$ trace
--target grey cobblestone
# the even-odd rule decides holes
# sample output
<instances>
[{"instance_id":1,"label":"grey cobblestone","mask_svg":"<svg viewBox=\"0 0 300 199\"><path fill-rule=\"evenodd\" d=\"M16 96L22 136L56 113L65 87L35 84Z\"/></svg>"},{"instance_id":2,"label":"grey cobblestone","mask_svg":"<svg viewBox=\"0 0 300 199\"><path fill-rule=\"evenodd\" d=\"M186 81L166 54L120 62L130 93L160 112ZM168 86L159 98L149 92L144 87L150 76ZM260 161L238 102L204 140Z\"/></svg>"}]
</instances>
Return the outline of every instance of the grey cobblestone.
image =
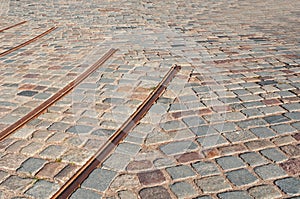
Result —
<instances>
[{"instance_id":1,"label":"grey cobblestone","mask_svg":"<svg viewBox=\"0 0 300 199\"><path fill-rule=\"evenodd\" d=\"M252 199L252 197L245 191L230 191L232 192L227 192L218 194L218 198L223 199Z\"/></svg>"},{"instance_id":2,"label":"grey cobblestone","mask_svg":"<svg viewBox=\"0 0 300 199\"><path fill-rule=\"evenodd\" d=\"M235 170L227 173L227 177L234 185L239 186L243 186L254 183L255 182L259 180L252 174L247 170L245 169L238 169L240 170Z\"/></svg>"},{"instance_id":3,"label":"grey cobblestone","mask_svg":"<svg viewBox=\"0 0 300 199\"><path fill-rule=\"evenodd\" d=\"M73 199L80 199L84 198L93 199L100 199L102 198L100 194L97 193L87 189L78 188L80 189L78 189L72 194L70 198Z\"/></svg>"},{"instance_id":4,"label":"grey cobblestone","mask_svg":"<svg viewBox=\"0 0 300 199\"><path fill-rule=\"evenodd\" d=\"M269 159L275 162L280 162L288 159L288 157L279 150L275 148L268 148L270 149L265 149L259 152Z\"/></svg>"},{"instance_id":5,"label":"grey cobblestone","mask_svg":"<svg viewBox=\"0 0 300 199\"><path fill-rule=\"evenodd\" d=\"M268 161L260 155L258 153L252 152L246 152L248 153L241 154L240 157L251 166L257 166L268 163Z\"/></svg>"},{"instance_id":6,"label":"grey cobblestone","mask_svg":"<svg viewBox=\"0 0 300 199\"><path fill-rule=\"evenodd\" d=\"M287 178L275 181L275 184L283 191L289 195L293 196L294 195L299 195L300 193L300 188L299 190L300 185L300 181L299 178L296 178L291 177Z\"/></svg>"},{"instance_id":7,"label":"grey cobblestone","mask_svg":"<svg viewBox=\"0 0 300 199\"><path fill-rule=\"evenodd\" d=\"M59 186L58 185L47 181L42 180L38 180L33 186L33 187L26 191L25 194L31 196L35 198L49 198L57 191Z\"/></svg>"},{"instance_id":8,"label":"grey cobblestone","mask_svg":"<svg viewBox=\"0 0 300 199\"><path fill-rule=\"evenodd\" d=\"M221 169L228 170L235 169L239 168L244 167L246 166L242 160L240 158L232 156L225 156L227 157L223 157L216 159L216 162L223 168Z\"/></svg>"},{"instance_id":9,"label":"grey cobblestone","mask_svg":"<svg viewBox=\"0 0 300 199\"><path fill-rule=\"evenodd\" d=\"M267 164L269 165L265 165L254 168L255 173L256 173L264 180L274 179L276 178L283 177L287 174L286 173L283 169L276 165L272 164Z\"/></svg>"},{"instance_id":10,"label":"grey cobblestone","mask_svg":"<svg viewBox=\"0 0 300 199\"><path fill-rule=\"evenodd\" d=\"M231 187L229 183L227 182L226 181L223 177L219 176L211 176L213 177L209 177L197 180L196 181L197 186L205 193L214 193L224 191L230 189L231 189Z\"/></svg>"},{"instance_id":11,"label":"grey cobblestone","mask_svg":"<svg viewBox=\"0 0 300 199\"><path fill-rule=\"evenodd\" d=\"M193 168L202 176L208 176L218 174L220 174L220 172L218 168L214 163L210 162L201 162L203 161L192 164Z\"/></svg>"},{"instance_id":12,"label":"grey cobblestone","mask_svg":"<svg viewBox=\"0 0 300 199\"><path fill-rule=\"evenodd\" d=\"M259 186L253 187L249 189L249 194L255 198L259 199L268 198L280 198L282 195L274 186L270 185L263 185Z\"/></svg>"},{"instance_id":13,"label":"grey cobblestone","mask_svg":"<svg viewBox=\"0 0 300 199\"><path fill-rule=\"evenodd\" d=\"M17 171L23 173L29 174L31 175L35 175L35 173L36 173L42 168L45 163L46 165L46 161L42 159L34 158L30 158L26 160Z\"/></svg>"},{"instance_id":14,"label":"grey cobblestone","mask_svg":"<svg viewBox=\"0 0 300 199\"><path fill-rule=\"evenodd\" d=\"M186 198L197 194L196 190L195 190L191 184L184 182L177 182L170 186L173 193L179 198Z\"/></svg>"},{"instance_id":15,"label":"grey cobblestone","mask_svg":"<svg viewBox=\"0 0 300 199\"><path fill-rule=\"evenodd\" d=\"M110 171L111 170L99 169L95 169L90 175L84 182L82 185L83 188L92 189L98 191L105 191L108 187L111 182L116 175L116 172ZM102 180L99 180L100 179Z\"/></svg>"},{"instance_id":16,"label":"grey cobblestone","mask_svg":"<svg viewBox=\"0 0 300 199\"><path fill-rule=\"evenodd\" d=\"M191 168L191 167L184 165L179 165L181 166L171 167L166 169L167 171L170 175L172 179L176 179L185 178L192 176L195 176L196 174Z\"/></svg>"}]
</instances>

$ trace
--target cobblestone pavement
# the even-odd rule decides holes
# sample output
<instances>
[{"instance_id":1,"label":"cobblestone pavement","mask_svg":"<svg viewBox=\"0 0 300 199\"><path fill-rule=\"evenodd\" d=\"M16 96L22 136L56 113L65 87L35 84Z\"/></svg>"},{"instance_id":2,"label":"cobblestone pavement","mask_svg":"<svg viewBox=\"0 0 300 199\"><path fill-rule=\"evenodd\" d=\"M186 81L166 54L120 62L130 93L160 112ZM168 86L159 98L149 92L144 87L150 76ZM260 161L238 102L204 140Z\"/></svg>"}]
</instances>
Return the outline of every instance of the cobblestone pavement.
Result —
<instances>
[{"instance_id":1,"label":"cobblestone pavement","mask_svg":"<svg viewBox=\"0 0 300 199\"><path fill-rule=\"evenodd\" d=\"M173 64L181 65L182 69L173 80L166 91L140 123L117 147L100 168L95 170L71 198L243 198L300 198L300 128L299 23L300 1L280 1L276 0L256 1L180 1L87 1L34 1L30 0L18 1L0 1L0 29L27 19L25 24L0 33L2 52L35 36L54 26L59 28L37 41L15 52L0 58L0 129L4 129L65 86L95 62L111 47L120 49L111 59L66 96L52 106L43 114L4 140L0 142L0 198L49 198L77 171L124 121L130 116L155 87Z\"/></svg>"}]
</instances>

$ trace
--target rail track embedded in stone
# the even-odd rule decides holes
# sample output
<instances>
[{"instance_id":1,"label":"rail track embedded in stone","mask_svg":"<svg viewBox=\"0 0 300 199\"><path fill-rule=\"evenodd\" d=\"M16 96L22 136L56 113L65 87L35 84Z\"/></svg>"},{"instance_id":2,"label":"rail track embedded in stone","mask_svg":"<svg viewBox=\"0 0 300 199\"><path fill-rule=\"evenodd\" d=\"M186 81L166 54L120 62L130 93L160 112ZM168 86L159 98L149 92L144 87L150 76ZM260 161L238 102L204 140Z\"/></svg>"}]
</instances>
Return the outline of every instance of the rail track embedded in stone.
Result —
<instances>
[{"instance_id":1,"label":"rail track embedded in stone","mask_svg":"<svg viewBox=\"0 0 300 199\"><path fill-rule=\"evenodd\" d=\"M12 25L2 29L0 29L0 32L2 32L10 29L23 24L27 22L28 21L24 21L20 22L16 24Z\"/></svg>"},{"instance_id":2,"label":"rail track embedded in stone","mask_svg":"<svg viewBox=\"0 0 300 199\"><path fill-rule=\"evenodd\" d=\"M155 90L151 93L137 109L122 125L100 148L76 173L52 196L52 199L64 199L69 197L83 182L89 175L89 174L103 163L108 156L108 155L112 153L114 149L128 134L139 122L149 110L156 101L163 93L167 86L181 68L180 66L174 65L168 72L157 86Z\"/></svg>"},{"instance_id":3,"label":"rail track embedded in stone","mask_svg":"<svg viewBox=\"0 0 300 199\"><path fill-rule=\"evenodd\" d=\"M1 141L8 136L20 128L33 119L41 114L48 108L64 96L74 88L78 85L92 73L109 59L117 50L118 49L111 49L104 55L95 63L80 75L74 80L67 85L56 93L51 97L35 108L20 119L11 125L9 126L1 132L0 133L0 141Z\"/></svg>"},{"instance_id":4,"label":"rail track embedded in stone","mask_svg":"<svg viewBox=\"0 0 300 199\"><path fill-rule=\"evenodd\" d=\"M0 52L0 57L2 57L11 53L20 49L21 48L26 46L32 43L41 38L50 33L56 29L57 29L57 27L53 27L44 32L25 42L20 44L5 51L1 53Z\"/></svg>"}]
</instances>

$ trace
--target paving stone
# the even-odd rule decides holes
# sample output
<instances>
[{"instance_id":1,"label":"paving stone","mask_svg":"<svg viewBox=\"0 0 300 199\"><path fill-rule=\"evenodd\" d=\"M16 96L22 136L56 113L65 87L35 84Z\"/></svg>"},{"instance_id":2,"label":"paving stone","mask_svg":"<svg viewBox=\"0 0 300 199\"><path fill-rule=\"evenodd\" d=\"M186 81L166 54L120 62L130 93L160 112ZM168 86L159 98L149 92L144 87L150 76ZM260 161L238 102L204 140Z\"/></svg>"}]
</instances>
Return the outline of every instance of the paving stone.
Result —
<instances>
[{"instance_id":1,"label":"paving stone","mask_svg":"<svg viewBox=\"0 0 300 199\"><path fill-rule=\"evenodd\" d=\"M61 183L65 183L68 179L70 179L72 175L74 175L76 171L78 168L78 167L72 164L70 164L65 167L56 175L54 179L56 180L54 181L57 181Z\"/></svg>"},{"instance_id":2,"label":"paving stone","mask_svg":"<svg viewBox=\"0 0 300 199\"><path fill-rule=\"evenodd\" d=\"M223 168L221 169L227 170L239 168L244 167L246 166L243 161L239 158L234 156L226 156L224 157L223 157L216 159L216 162Z\"/></svg>"},{"instance_id":3,"label":"paving stone","mask_svg":"<svg viewBox=\"0 0 300 199\"><path fill-rule=\"evenodd\" d=\"M265 148L274 146L273 143L267 140L253 140L255 141L250 141L245 143L245 144L247 147L248 148L251 150L258 150L263 149Z\"/></svg>"},{"instance_id":4,"label":"paving stone","mask_svg":"<svg viewBox=\"0 0 300 199\"><path fill-rule=\"evenodd\" d=\"M131 161L126 168L126 170L132 171L135 170L146 170L152 168L153 165L151 161L147 160L141 160L139 161Z\"/></svg>"},{"instance_id":5,"label":"paving stone","mask_svg":"<svg viewBox=\"0 0 300 199\"><path fill-rule=\"evenodd\" d=\"M290 144L296 141L295 140L291 135L285 135L287 136L282 136L275 138L271 140L274 144L278 146L281 145L285 145Z\"/></svg>"},{"instance_id":6,"label":"paving stone","mask_svg":"<svg viewBox=\"0 0 300 199\"><path fill-rule=\"evenodd\" d=\"M192 167L202 176L208 176L218 174L220 174L220 172L218 168L214 163L210 162L203 162L202 161L192 164Z\"/></svg>"},{"instance_id":7,"label":"paving stone","mask_svg":"<svg viewBox=\"0 0 300 199\"><path fill-rule=\"evenodd\" d=\"M153 198L158 199L171 199L170 193L163 187L161 186L157 186L155 187L143 188L139 193L140 197L143 199Z\"/></svg>"},{"instance_id":8,"label":"paving stone","mask_svg":"<svg viewBox=\"0 0 300 199\"><path fill-rule=\"evenodd\" d=\"M212 199L212 197L210 196L199 196L194 199Z\"/></svg>"},{"instance_id":9,"label":"paving stone","mask_svg":"<svg viewBox=\"0 0 300 199\"><path fill-rule=\"evenodd\" d=\"M163 173L159 170L154 170L156 171L151 171L140 173L138 173L138 177L141 184L146 185L161 183L165 181L166 180Z\"/></svg>"},{"instance_id":10,"label":"paving stone","mask_svg":"<svg viewBox=\"0 0 300 199\"><path fill-rule=\"evenodd\" d=\"M300 147L295 145L287 145L280 148L283 152L284 152L291 157L296 157L300 156Z\"/></svg>"},{"instance_id":11,"label":"paving stone","mask_svg":"<svg viewBox=\"0 0 300 199\"><path fill-rule=\"evenodd\" d=\"M287 124L282 124L278 125L271 126L271 127L276 133L280 134L284 134L296 132L297 130L291 126Z\"/></svg>"},{"instance_id":12,"label":"paving stone","mask_svg":"<svg viewBox=\"0 0 300 199\"><path fill-rule=\"evenodd\" d=\"M223 199L242 199L240 198L247 199L252 199L252 197L245 191L230 191L232 192L227 192L218 194L218 198Z\"/></svg>"},{"instance_id":13,"label":"paving stone","mask_svg":"<svg viewBox=\"0 0 300 199\"><path fill-rule=\"evenodd\" d=\"M278 149L274 148L267 148L269 149L265 149L259 152L269 159L275 162L281 162L288 159L288 157L280 151Z\"/></svg>"},{"instance_id":14,"label":"paving stone","mask_svg":"<svg viewBox=\"0 0 300 199\"><path fill-rule=\"evenodd\" d=\"M219 151L221 155L229 155L237 153L241 153L242 152L247 151L247 149L244 145L240 144L231 144L233 145L225 146L218 147L218 151Z\"/></svg>"},{"instance_id":15,"label":"paving stone","mask_svg":"<svg viewBox=\"0 0 300 199\"><path fill-rule=\"evenodd\" d=\"M212 124L213 128L214 128L221 133L234 131L238 128L237 127L234 123L228 122L224 123L221 123L213 125Z\"/></svg>"},{"instance_id":16,"label":"paving stone","mask_svg":"<svg viewBox=\"0 0 300 199\"><path fill-rule=\"evenodd\" d=\"M264 180L276 179L277 178L283 177L287 174L286 173L283 169L276 165L270 164L266 165L265 165L254 168L255 173L256 173Z\"/></svg>"},{"instance_id":17,"label":"paving stone","mask_svg":"<svg viewBox=\"0 0 300 199\"><path fill-rule=\"evenodd\" d=\"M257 119L252 119L239 122L237 122L237 124L240 128L245 129L252 127L265 126L267 124L264 120L256 118Z\"/></svg>"},{"instance_id":18,"label":"paving stone","mask_svg":"<svg viewBox=\"0 0 300 199\"><path fill-rule=\"evenodd\" d=\"M31 143L25 147L23 148L22 149L20 152L27 155L32 155L41 151L43 146L43 144L37 142L33 142Z\"/></svg>"},{"instance_id":19,"label":"paving stone","mask_svg":"<svg viewBox=\"0 0 300 199\"><path fill-rule=\"evenodd\" d=\"M5 181L1 183L1 186L7 188L8 190L17 191L21 191L25 189L28 185L32 184L34 180L32 179L25 178L21 178L17 176L10 176L10 177L5 180Z\"/></svg>"},{"instance_id":20,"label":"paving stone","mask_svg":"<svg viewBox=\"0 0 300 199\"><path fill-rule=\"evenodd\" d=\"M260 155L258 153L252 152L246 152L248 153L241 154L240 157L247 163L251 166L253 167L256 166L262 165L268 163L268 161Z\"/></svg>"},{"instance_id":21,"label":"paving stone","mask_svg":"<svg viewBox=\"0 0 300 199\"><path fill-rule=\"evenodd\" d=\"M284 115L289 118L293 120L297 120L295 121L299 120L300 116L300 112L287 112L289 113L285 113Z\"/></svg>"},{"instance_id":22,"label":"paving stone","mask_svg":"<svg viewBox=\"0 0 300 199\"><path fill-rule=\"evenodd\" d=\"M80 188L78 189L72 194L70 198L73 199L80 199L84 198L95 199L100 199L102 198L100 194L97 193L87 189L85 189Z\"/></svg>"},{"instance_id":23,"label":"paving stone","mask_svg":"<svg viewBox=\"0 0 300 199\"><path fill-rule=\"evenodd\" d=\"M119 144L117 148L116 147L116 152L132 155L133 155L137 154L141 147L138 145L125 142L124 142L120 144Z\"/></svg>"},{"instance_id":24,"label":"paving stone","mask_svg":"<svg viewBox=\"0 0 300 199\"><path fill-rule=\"evenodd\" d=\"M14 171L18 169L21 165L27 158L26 156L19 154L12 154L11 153L4 155L0 160L0 168L6 169L9 170L14 170Z\"/></svg>"},{"instance_id":25,"label":"paving stone","mask_svg":"<svg viewBox=\"0 0 300 199\"><path fill-rule=\"evenodd\" d=\"M300 193L300 179L298 178L289 177L289 178L282 179L275 181L275 183L282 191L291 196L295 195L299 195Z\"/></svg>"},{"instance_id":26,"label":"paving stone","mask_svg":"<svg viewBox=\"0 0 300 199\"><path fill-rule=\"evenodd\" d=\"M201 137L196 140L199 142L200 146L202 146L204 148L209 148L218 146L223 145L228 143L228 142L223 136L219 135L213 135L211 136Z\"/></svg>"},{"instance_id":27,"label":"paving stone","mask_svg":"<svg viewBox=\"0 0 300 199\"><path fill-rule=\"evenodd\" d=\"M202 136L209 135L218 134L218 133L215 129L210 126L206 125L202 126L196 127L191 128L191 130L194 134L198 136Z\"/></svg>"},{"instance_id":28,"label":"paving stone","mask_svg":"<svg viewBox=\"0 0 300 199\"><path fill-rule=\"evenodd\" d=\"M105 191L108 187L116 175L116 172L108 170L97 168L99 169L95 169L83 183L82 186L82 188L92 189L96 191Z\"/></svg>"},{"instance_id":29,"label":"paving stone","mask_svg":"<svg viewBox=\"0 0 300 199\"><path fill-rule=\"evenodd\" d=\"M94 127L82 125L75 125L77 126L73 126L66 130L68 132L76 134L85 134L90 132L93 128Z\"/></svg>"},{"instance_id":30,"label":"paving stone","mask_svg":"<svg viewBox=\"0 0 300 199\"><path fill-rule=\"evenodd\" d=\"M39 178L46 179L53 179L66 165L65 163L57 162L52 162L47 164L35 175Z\"/></svg>"},{"instance_id":31,"label":"paving stone","mask_svg":"<svg viewBox=\"0 0 300 199\"><path fill-rule=\"evenodd\" d=\"M178 142L172 142L167 144L160 147L160 150L167 155L173 155L185 153L185 152L193 150L197 148L198 147L194 142L190 141L182 141Z\"/></svg>"},{"instance_id":32,"label":"paving stone","mask_svg":"<svg viewBox=\"0 0 300 199\"><path fill-rule=\"evenodd\" d=\"M51 130L60 131L64 131L68 128L69 128L70 125L66 123L60 122L54 122L53 124L48 127L48 131L49 130L53 131Z\"/></svg>"},{"instance_id":33,"label":"paving stone","mask_svg":"<svg viewBox=\"0 0 300 199\"><path fill-rule=\"evenodd\" d=\"M257 117L262 116L263 116L263 115L262 111L261 113L259 109L255 108L248 108L246 109L241 111L243 114L249 118Z\"/></svg>"},{"instance_id":34,"label":"paving stone","mask_svg":"<svg viewBox=\"0 0 300 199\"><path fill-rule=\"evenodd\" d=\"M33 91L27 90L29 91L22 91L17 94L18 95L26 97L31 97L37 94L39 92Z\"/></svg>"},{"instance_id":35,"label":"paving stone","mask_svg":"<svg viewBox=\"0 0 300 199\"><path fill-rule=\"evenodd\" d=\"M287 161L280 164L281 167L288 173L294 175L300 174L300 158L296 158L298 159L290 159Z\"/></svg>"},{"instance_id":36,"label":"paving stone","mask_svg":"<svg viewBox=\"0 0 300 199\"><path fill-rule=\"evenodd\" d=\"M137 175L133 174L122 174L118 176L117 176L111 184L109 188L115 191L116 190L124 190L134 188L139 186L140 184Z\"/></svg>"},{"instance_id":37,"label":"paving stone","mask_svg":"<svg viewBox=\"0 0 300 199\"><path fill-rule=\"evenodd\" d=\"M281 115L271 115L273 116L268 116L263 118L264 120L270 124L274 124L283 123L290 121L289 119Z\"/></svg>"},{"instance_id":38,"label":"paving stone","mask_svg":"<svg viewBox=\"0 0 300 199\"><path fill-rule=\"evenodd\" d=\"M191 116L193 117L184 118L182 119L185 124L189 127L194 127L199 126L205 124L205 122L201 117L195 116Z\"/></svg>"},{"instance_id":39,"label":"paving stone","mask_svg":"<svg viewBox=\"0 0 300 199\"><path fill-rule=\"evenodd\" d=\"M46 162L44 159L36 158L30 158L28 159L24 162L23 162L21 166L17 171L19 172L28 174L33 175L39 171L43 166Z\"/></svg>"},{"instance_id":40,"label":"paving stone","mask_svg":"<svg viewBox=\"0 0 300 199\"><path fill-rule=\"evenodd\" d=\"M276 136L276 135L273 131L266 127L256 127L258 128L253 128L249 130L257 136L257 137L262 138L267 138Z\"/></svg>"},{"instance_id":41,"label":"paving stone","mask_svg":"<svg viewBox=\"0 0 300 199\"><path fill-rule=\"evenodd\" d=\"M105 167L113 169L119 171L125 170L125 168L129 162L130 160L130 156L125 154L115 153L113 153L103 164Z\"/></svg>"},{"instance_id":42,"label":"paving stone","mask_svg":"<svg viewBox=\"0 0 300 199\"><path fill-rule=\"evenodd\" d=\"M154 164L156 168L164 168L172 166L174 166L176 163L173 159L169 158L159 158L155 160L154 159Z\"/></svg>"},{"instance_id":43,"label":"paving stone","mask_svg":"<svg viewBox=\"0 0 300 199\"><path fill-rule=\"evenodd\" d=\"M25 192L25 194L31 196L35 198L49 198L59 189L59 185L54 183L49 182L44 180L39 180L29 189Z\"/></svg>"},{"instance_id":44,"label":"paving stone","mask_svg":"<svg viewBox=\"0 0 300 199\"><path fill-rule=\"evenodd\" d=\"M299 111L300 109L300 104L298 103L291 103L289 104L283 104L282 106L290 112L297 111Z\"/></svg>"},{"instance_id":45,"label":"paving stone","mask_svg":"<svg viewBox=\"0 0 300 199\"><path fill-rule=\"evenodd\" d=\"M44 157L48 158L55 159L59 158L64 152L66 149L65 147L58 145L51 145L49 146L40 153L41 156Z\"/></svg>"},{"instance_id":46,"label":"paving stone","mask_svg":"<svg viewBox=\"0 0 300 199\"><path fill-rule=\"evenodd\" d=\"M183 129L185 128L185 126L182 122L178 121L168 121L168 122L160 124L161 128L166 131L170 131L174 130Z\"/></svg>"},{"instance_id":47,"label":"paving stone","mask_svg":"<svg viewBox=\"0 0 300 199\"><path fill-rule=\"evenodd\" d=\"M224 135L230 142L234 143L238 142L252 140L257 138L249 131L247 130L245 131L237 131L224 133Z\"/></svg>"},{"instance_id":48,"label":"paving stone","mask_svg":"<svg viewBox=\"0 0 300 199\"><path fill-rule=\"evenodd\" d=\"M118 194L119 198L122 199L136 199L138 198L136 194L131 191L127 190L122 190L124 191L119 191Z\"/></svg>"},{"instance_id":49,"label":"paving stone","mask_svg":"<svg viewBox=\"0 0 300 199\"><path fill-rule=\"evenodd\" d=\"M170 167L166 169L167 171L170 175L172 179L176 179L185 178L196 175L196 174L191 168L191 167L184 165L180 165L175 167Z\"/></svg>"},{"instance_id":50,"label":"paving stone","mask_svg":"<svg viewBox=\"0 0 300 199\"><path fill-rule=\"evenodd\" d=\"M187 152L189 153L179 154L181 155L176 155L175 157L179 163L182 163L193 162L201 159L204 158L204 155L198 152Z\"/></svg>"},{"instance_id":51,"label":"paving stone","mask_svg":"<svg viewBox=\"0 0 300 199\"><path fill-rule=\"evenodd\" d=\"M179 198L186 198L194 195L197 194L196 190L194 189L192 185L186 182L177 182L170 186L171 189L174 194Z\"/></svg>"},{"instance_id":52,"label":"paving stone","mask_svg":"<svg viewBox=\"0 0 300 199\"><path fill-rule=\"evenodd\" d=\"M195 181L197 185L205 194L210 193L214 193L223 191L231 189L231 187L229 183L227 182L226 181L223 177L219 176L211 176L213 177L209 177L196 180Z\"/></svg>"},{"instance_id":53,"label":"paving stone","mask_svg":"<svg viewBox=\"0 0 300 199\"><path fill-rule=\"evenodd\" d=\"M240 169L238 170L231 171L226 173L227 177L234 185L239 186L243 186L254 183L255 182L258 180L256 177L247 170L245 169Z\"/></svg>"},{"instance_id":54,"label":"paving stone","mask_svg":"<svg viewBox=\"0 0 300 199\"><path fill-rule=\"evenodd\" d=\"M282 195L274 186L270 185L262 185L254 187L253 187L249 189L249 194L256 199L274 198L280 198Z\"/></svg>"}]
</instances>

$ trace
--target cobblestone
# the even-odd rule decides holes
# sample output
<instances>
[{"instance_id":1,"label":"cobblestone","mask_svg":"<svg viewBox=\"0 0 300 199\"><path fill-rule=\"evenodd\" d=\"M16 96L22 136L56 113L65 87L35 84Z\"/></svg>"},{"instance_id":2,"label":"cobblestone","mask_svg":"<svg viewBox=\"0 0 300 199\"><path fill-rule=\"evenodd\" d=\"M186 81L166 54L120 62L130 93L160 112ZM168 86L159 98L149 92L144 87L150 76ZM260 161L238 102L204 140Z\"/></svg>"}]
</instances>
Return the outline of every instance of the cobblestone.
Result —
<instances>
[{"instance_id":1,"label":"cobblestone","mask_svg":"<svg viewBox=\"0 0 300 199\"><path fill-rule=\"evenodd\" d=\"M219 176L211 176L213 177L209 177L197 180L196 181L197 186L206 194L207 193L214 193L224 191L230 189L231 189L231 187L229 183L225 181L225 180L223 177Z\"/></svg>"},{"instance_id":2,"label":"cobblestone","mask_svg":"<svg viewBox=\"0 0 300 199\"><path fill-rule=\"evenodd\" d=\"M179 165L181 166L171 167L170 167L166 169L169 174L170 175L172 179L176 179L185 178L192 176L195 176L196 174L191 168L191 167L184 165Z\"/></svg>"},{"instance_id":3,"label":"cobblestone","mask_svg":"<svg viewBox=\"0 0 300 199\"><path fill-rule=\"evenodd\" d=\"M227 192L218 194L218 197L221 199L242 199L240 198L247 199L251 199L252 197L245 191L233 191L231 192Z\"/></svg>"},{"instance_id":4,"label":"cobblestone","mask_svg":"<svg viewBox=\"0 0 300 199\"><path fill-rule=\"evenodd\" d=\"M99 169L95 169L84 182L82 185L83 188L92 189L96 191L105 191L108 187L112 181L116 174L117 173L109 170ZM102 180L99 180L100 179Z\"/></svg>"},{"instance_id":5,"label":"cobblestone","mask_svg":"<svg viewBox=\"0 0 300 199\"><path fill-rule=\"evenodd\" d=\"M145 188L140 191L139 194L142 199L153 198L151 197L158 199L171 199L170 193L163 187L161 186L157 186L155 187Z\"/></svg>"},{"instance_id":6,"label":"cobblestone","mask_svg":"<svg viewBox=\"0 0 300 199\"><path fill-rule=\"evenodd\" d=\"M171 184L171 189L174 194L179 198L185 198L190 197L197 194L197 193L191 184L184 182L178 182L176 183L172 185Z\"/></svg>"},{"instance_id":7,"label":"cobblestone","mask_svg":"<svg viewBox=\"0 0 300 199\"><path fill-rule=\"evenodd\" d=\"M100 199L102 198L100 194L97 193L87 189L85 189L80 188L78 189L72 194L70 198L73 199L80 199L84 198L95 199Z\"/></svg>"},{"instance_id":8,"label":"cobblestone","mask_svg":"<svg viewBox=\"0 0 300 199\"><path fill-rule=\"evenodd\" d=\"M227 173L227 177L234 185L239 186L243 186L254 183L255 182L258 180L256 177L247 170L245 169L241 169L237 170L231 171Z\"/></svg>"},{"instance_id":9,"label":"cobblestone","mask_svg":"<svg viewBox=\"0 0 300 199\"><path fill-rule=\"evenodd\" d=\"M264 180L275 179L280 177L284 177L286 174L286 173L283 169L276 165L272 164L267 164L269 165L265 165L254 168L255 173L256 173Z\"/></svg>"},{"instance_id":10,"label":"cobblestone","mask_svg":"<svg viewBox=\"0 0 300 199\"><path fill-rule=\"evenodd\" d=\"M210 162L201 162L203 161L192 164L193 168L202 176L208 176L212 175L219 174L221 173L218 168L214 163Z\"/></svg>"},{"instance_id":11,"label":"cobblestone","mask_svg":"<svg viewBox=\"0 0 300 199\"><path fill-rule=\"evenodd\" d=\"M42 180L38 180L33 186L33 187L26 191L25 194L36 198L48 198L58 190L58 185L47 181Z\"/></svg>"},{"instance_id":12,"label":"cobblestone","mask_svg":"<svg viewBox=\"0 0 300 199\"><path fill-rule=\"evenodd\" d=\"M289 195L293 196L294 195L299 195L300 193L300 188L299 190L300 185L300 181L299 178L294 178L291 177L287 178L275 181L275 184L283 191Z\"/></svg>"},{"instance_id":13,"label":"cobblestone","mask_svg":"<svg viewBox=\"0 0 300 199\"><path fill-rule=\"evenodd\" d=\"M262 186L253 187L249 189L249 194L255 198L259 199L268 198L280 198L282 195L274 186L270 185L260 185Z\"/></svg>"}]
</instances>

